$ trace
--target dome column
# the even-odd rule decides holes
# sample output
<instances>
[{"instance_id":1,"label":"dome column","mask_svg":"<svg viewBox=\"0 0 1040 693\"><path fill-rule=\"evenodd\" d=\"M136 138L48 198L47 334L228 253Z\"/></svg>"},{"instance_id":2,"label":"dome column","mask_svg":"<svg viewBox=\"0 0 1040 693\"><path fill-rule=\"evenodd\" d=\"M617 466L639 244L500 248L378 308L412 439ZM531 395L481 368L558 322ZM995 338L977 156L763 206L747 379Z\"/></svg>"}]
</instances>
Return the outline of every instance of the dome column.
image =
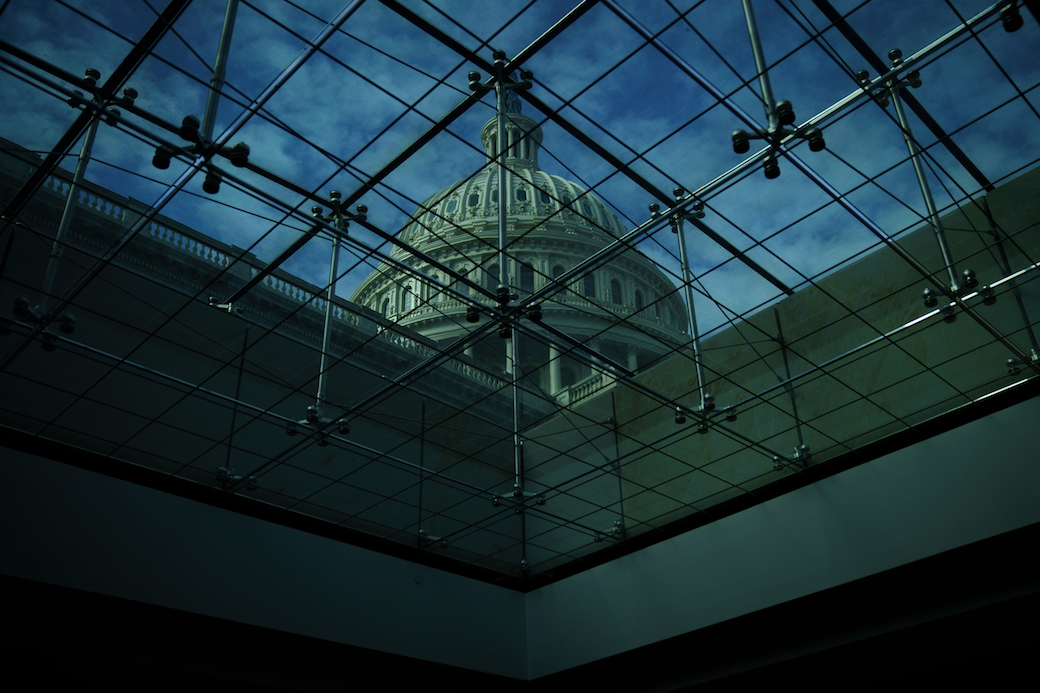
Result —
<instances>
[{"instance_id":1,"label":"dome column","mask_svg":"<svg viewBox=\"0 0 1040 693\"><path fill-rule=\"evenodd\" d=\"M549 351L550 387L550 394L555 395L562 390L561 361L561 354L559 348L554 344L550 343L548 347Z\"/></svg>"}]
</instances>

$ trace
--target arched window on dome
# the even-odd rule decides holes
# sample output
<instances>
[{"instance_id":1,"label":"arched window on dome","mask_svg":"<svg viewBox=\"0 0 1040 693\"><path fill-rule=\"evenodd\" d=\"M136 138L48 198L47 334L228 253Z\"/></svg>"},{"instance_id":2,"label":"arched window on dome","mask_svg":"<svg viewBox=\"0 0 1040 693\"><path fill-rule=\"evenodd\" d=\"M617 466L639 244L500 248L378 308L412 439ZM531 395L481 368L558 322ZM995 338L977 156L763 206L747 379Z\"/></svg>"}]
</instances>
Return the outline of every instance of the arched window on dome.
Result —
<instances>
[{"instance_id":1,"label":"arched window on dome","mask_svg":"<svg viewBox=\"0 0 1040 693\"><path fill-rule=\"evenodd\" d=\"M520 275L519 289L526 293L534 293L534 271L532 267L525 263L520 263L519 271Z\"/></svg>"},{"instance_id":2,"label":"arched window on dome","mask_svg":"<svg viewBox=\"0 0 1040 693\"><path fill-rule=\"evenodd\" d=\"M583 295L588 298L595 298L595 282L594 275L591 273L584 276L583 281Z\"/></svg>"},{"instance_id":3,"label":"arched window on dome","mask_svg":"<svg viewBox=\"0 0 1040 693\"><path fill-rule=\"evenodd\" d=\"M644 310L644 299L642 294L639 290L635 290L635 307L637 312Z\"/></svg>"},{"instance_id":4,"label":"arched window on dome","mask_svg":"<svg viewBox=\"0 0 1040 693\"><path fill-rule=\"evenodd\" d=\"M457 209L458 203L458 199L451 199L448 204L446 210L449 213L453 213Z\"/></svg>"},{"instance_id":5,"label":"arched window on dome","mask_svg":"<svg viewBox=\"0 0 1040 693\"><path fill-rule=\"evenodd\" d=\"M563 275L565 271L563 265L554 265L552 269L552 279L555 281L559 279Z\"/></svg>"},{"instance_id":6,"label":"arched window on dome","mask_svg":"<svg viewBox=\"0 0 1040 693\"><path fill-rule=\"evenodd\" d=\"M479 194L475 192L470 194L468 200L468 206L473 207L477 206L479 203Z\"/></svg>"},{"instance_id":7,"label":"arched window on dome","mask_svg":"<svg viewBox=\"0 0 1040 693\"><path fill-rule=\"evenodd\" d=\"M516 192L516 199L521 202L527 201L527 192L523 188L519 188Z\"/></svg>"},{"instance_id":8,"label":"arched window on dome","mask_svg":"<svg viewBox=\"0 0 1040 693\"><path fill-rule=\"evenodd\" d=\"M551 197L547 191L540 189L538 191L539 198L542 204L550 204L551 200Z\"/></svg>"},{"instance_id":9,"label":"arched window on dome","mask_svg":"<svg viewBox=\"0 0 1040 693\"><path fill-rule=\"evenodd\" d=\"M622 304L622 292L620 282L616 279L612 279L610 283L611 301L616 304Z\"/></svg>"},{"instance_id":10,"label":"arched window on dome","mask_svg":"<svg viewBox=\"0 0 1040 693\"><path fill-rule=\"evenodd\" d=\"M390 300L388 297L383 300L381 309L381 313L384 318L388 318L390 309Z\"/></svg>"},{"instance_id":11,"label":"arched window on dome","mask_svg":"<svg viewBox=\"0 0 1040 693\"><path fill-rule=\"evenodd\" d=\"M401 303L402 307L402 312L405 313L409 312L414 308L415 302L415 294L412 286L409 282L402 290L402 299Z\"/></svg>"}]
</instances>

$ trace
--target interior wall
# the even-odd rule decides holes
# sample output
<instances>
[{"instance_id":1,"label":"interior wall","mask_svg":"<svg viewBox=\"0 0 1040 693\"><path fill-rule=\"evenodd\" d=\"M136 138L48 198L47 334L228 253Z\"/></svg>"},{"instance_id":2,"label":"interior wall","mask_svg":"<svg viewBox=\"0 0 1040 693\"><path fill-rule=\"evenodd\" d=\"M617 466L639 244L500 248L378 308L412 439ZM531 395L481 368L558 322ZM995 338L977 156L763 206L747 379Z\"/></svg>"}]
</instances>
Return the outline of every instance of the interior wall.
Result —
<instances>
[{"instance_id":1,"label":"interior wall","mask_svg":"<svg viewBox=\"0 0 1040 693\"><path fill-rule=\"evenodd\" d=\"M299 531L14 450L2 449L0 456L0 525L3 529L0 573L328 640L516 678L525 678L524 594Z\"/></svg>"},{"instance_id":2,"label":"interior wall","mask_svg":"<svg viewBox=\"0 0 1040 693\"><path fill-rule=\"evenodd\" d=\"M1037 463L1035 423L1040 419L1040 399L1032 399L679 536L527 594L527 622L529 677L534 679L748 614L1040 521L1040 467Z\"/></svg>"},{"instance_id":3,"label":"interior wall","mask_svg":"<svg viewBox=\"0 0 1040 693\"><path fill-rule=\"evenodd\" d=\"M77 589L519 679L535 679L759 611L1040 521L1040 468L1036 465L1034 424L1040 417L1040 398L1014 406L713 523L525 595L6 448L0 458L0 525L3 529L0 574Z\"/></svg>"}]
</instances>

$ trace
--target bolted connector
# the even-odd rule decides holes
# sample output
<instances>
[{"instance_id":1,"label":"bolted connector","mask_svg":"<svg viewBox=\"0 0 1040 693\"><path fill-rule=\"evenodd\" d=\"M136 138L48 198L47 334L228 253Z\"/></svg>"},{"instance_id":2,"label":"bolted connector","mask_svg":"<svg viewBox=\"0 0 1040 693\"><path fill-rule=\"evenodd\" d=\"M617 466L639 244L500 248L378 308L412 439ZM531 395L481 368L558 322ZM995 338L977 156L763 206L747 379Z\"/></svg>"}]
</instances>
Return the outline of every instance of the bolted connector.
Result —
<instances>
[{"instance_id":1,"label":"bolted connector","mask_svg":"<svg viewBox=\"0 0 1040 693\"><path fill-rule=\"evenodd\" d=\"M499 336L504 339L511 338L512 334L511 326L505 324L500 328L499 332Z\"/></svg>"},{"instance_id":2,"label":"bolted connector","mask_svg":"<svg viewBox=\"0 0 1040 693\"><path fill-rule=\"evenodd\" d=\"M738 154L743 154L748 152L750 148L750 135L746 131L737 129L732 133L733 151Z\"/></svg>"},{"instance_id":3,"label":"bolted connector","mask_svg":"<svg viewBox=\"0 0 1040 693\"><path fill-rule=\"evenodd\" d=\"M788 126L794 124L796 119L792 104L789 101L783 100L776 103L776 114L779 124L783 126Z\"/></svg>"},{"instance_id":4,"label":"bolted connector","mask_svg":"<svg viewBox=\"0 0 1040 693\"><path fill-rule=\"evenodd\" d=\"M678 187L673 188L673 194L677 200L675 201L680 201L685 194L685 189L677 186Z\"/></svg>"},{"instance_id":5,"label":"bolted connector","mask_svg":"<svg viewBox=\"0 0 1040 693\"><path fill-rule=\"evenodd\" d=\"M1021 372L1020 366L1020 362L1013 358L1008 358L1006 363L1008 371L1008 375L1012 376L1017 375Z\"/></svg>"},{"instance_id":6,"label":"bolted connector","mask_svg":"<svg viewBox=\"0 0 1040 693\"><path fill-rule=\"evenodd\" d=\"M367 219L367 215L368 207L363 204L359 204L356 208L356 220L363 221Z\"/></svg>"},{"instance_id":7,"label":"bolted connector","mask_svg":"<svg viewBox=\"0 0 1040 693\"><path fill-rule=\"evenodd\" d=\"M475 323L479 321L479 312L475 307L471 306L466 309L466 318L467 322L471 323Z\"/></svg>"},{"instance_id":8,"label":"bolted connector","mask_svg":"<svg viewBox=\"0 0 1040 693\"><path fill-rule=\"evenodd\" d=\"M327 447L329 444L327 437L323 436L317 440L317 445L320 447Z\"/></svg>"},{"instance_id":9,"label":"bolted connector","mask_svg":"<svg viewBox=\"0 0 1040 693\"><path fill-rule=\"evenodd\" d=\"M492 499L491 505L494 507L499 507L501 504L500 499L496 496L495 495Z\"/></svg>"},{"instance_id":10,"label":"bolted connector","mask_svg":"<svg viewBox=\"0 0 1040 693\"><path fill-rule=\"evenodd\" d=\"M480 80L480 72L473 71L468 74L469 84L469 88L473 91L478 91L482 90L484 86Z\"/></svg>"},{"instance_id":11,"label":"bolted connector","mask_svg":"<svg viewBox=\"0 0 1040 693\"><path fill-rule=\"evenodd\" d=\"M704 393L702 403L702 411L713 411L716 406L714 400L714 396L709 393Z\"/></svg>"},{"instance_id":12,"label":"bolted connector","mask_svg":"<svg viewBox=\"0 0 1040 693\"><path fill-rule=\"evenodd\" d=\"M973 289L978 286L979 282L974 271L970 269L964 269L962 273L964 280L963 287L966 289Z\"/></svg>"},{"instance_id":13,"label":"bolted connector","mask_svg":"<svg viewBox=\"0 0 1040 693\"><path fill-rule=\"evenodd\" d=\"M687 420L681 408L677 406L675 413L675 423L680 425L685 424Z\"/></svg>"},{"instance_id":14,"label":"bolted connector","mask_svg":"<svg viewBox=\"0 0 1040 693\"><path fill-rule=\"evenodd\" d=\"M101 76L101 73L96 69L92 68L88 68L85 72L84 81L89 87L94 87Z\"/></svg>"},{"instance_id":15,"label":"bolted connector","mask_svg":"<svg viewBox=\"0 0 1040 693\"><path fill-rule=\"evenodd\" d=\"M178 133L181 138L192 142L198 142L200 138L199 129L201 125L199 118L193 115L188 115L183 118L181 126Z\"/></svg>"},{"instance_id":16,"label":"bolted connector","mask_svg":"<svg viewBox=\"0 0 1040 693\"><path fill-rule=\"evenodd\" d=\"M250 147L244 142L239 142L232 147L229 157L230 161L233 166L241 168L247 166L249 162Z\"/></svg>"},{"instance_id":17,"label":"bolted connector","mask_svg":"<svg viewBox=\"0 0 1040 693\"><path fill-rule=\"evenodd\" d=\"M872 95L874 99L882 108L886 108L889 104L889 97L886 91L882 90L879 90Z\"/></svg>"},{"instance_id":18,"label":"bolted connector","mask_svg":"<svg viewBox=\"0 0 1040 693\"><path fill-rule=\"evenodd\" d=\"M699 424L697 431L698 434L703 435L709 433L710 429L707 423L703 422Z\"/></svg>"},{"instance_id":19,"label":"bolted connector","mask_svg":"<svg viewBox=\"0 0 1040 693\"><path fill-rule=\"evenodd\" d=\"M138 91L130 87L126 87L123 91L123 96L120 102L127 106L132 106L134 102L138 96Z\"/></svg>"},{"instance_id":20,"label":"bolted connector","mask_svg":"<svg viewBox=\"0 0 1040 693\"><path fill-rule=\"evenodd\" d=\"M948 323L952 323L956 321L956 315L955 304L949 302L940 308L940 314L942 314L944 322Z\"/></svg>"},{"instance_id":21,"label":"bolted connector","mask_svg":"<svg viewBox=\"0 0 1040 693\"><path fill-rule=\"evenodd\" d=\"M297 426L293 423L289 423L286 428L286 436L293 436L297 435Z\"/></svg>"},{"instance_id":22,"label":"bolted connector","mask_svg":"<svg viewBox=\"0 0 1040 693\"><path fill-rule=\"evenodd\" d=\"M313 405L307 407L305 418L307 422L313 424L318 423L320 418L317 407Z\"/></svg>"},{"instance_id":23,"label":"bolted connector","mask_svg":"<svg viewBox=\"0 0 1040 693\"><path fill-rule=\"evenodd\" d=\"M988 306L996 304L996 295L992 287L988 286L984 286L979 292L982 298L983 304Z\"/></svg>"},{"instance_id":24,"label":"bolted connector","mask_svg":"<svg viewBox=\"0 0 1040 693\"><path fill-rule=\"evenodd\" d=\"M862 86L868 85L870 81L869 72L866 70L861 70L856 73L855 77L858 84Z\"/></svg>"},{"instance_id":25,"label":"bolted connector","mask_svg":"<svg viewBox=\"0 0 1040 693\"><path fill-rule=\"evenodd\" d=\"M533 73L530 69L524 69L520 71L520 77L521 79L520 86L525 89L529 89L532 87Z\"/></svg>"},{"instance_id":26,"label":"bolted connector","mask_svg":"<svg viewBox=\"0 0 1040 693\"><path fill-rule=\"evenodd\" d=\"M1015 32L1022 28L1023 22L1017 3L1011 2L1001 10L1000 15L1005 31L1009 33Z\"/></svg>"},{"instance_id":27,"label":"bolted connector","mask_svg":"<svg viewBox=\"0 0 1040 693\"><path fill-rule=\"evenodd\" d=\"M346 421L342 421L338 424L337 431L340 435L348 435L350 432L349 423Z\"/></svg>"},{"instance_id":28,"label":"bolted connector","mask_svg":"<svg viewBox=\"0 0 1040 693\"><path fill-rule=\"evenodd\" d=\"M321 218L323 213L323 208L314 204L311 209L312 216L316 218Z\"/></svg>"},{"instance_id":29,"label":"bolted connector","mask_svg":"<svg viewBox=\"0 0 1040 693\"><path fill-rule=\"evenodd\" d=\"M507 53L503 50L493 50L493 57L494 63L496 67L504 67L507 61Z\"/></svg>"},{"instance_id":30,"label":"bolted connector","mask_svg":"<svg viewBox=\"0 0 1040 693\"><path fill-rule=\"evenodd\" d=\"M780 176L780 168L775 155L770 154L764 161L764 167L765 177L768 179L774 179Z\"/></svg>"},{"instance_id":31,"label":"bolted connector","mask_svg":"<svg viewBox=\"0 0 1040 693\"><path fill-rule=\"evenodd\" d=\"M541 322L543 316L542 311L540 305L536 304L531 304L528 309L528 316L531 321L536 322Z\"/></svg>"},{"instance_id":32,"label":"bolted connector","mask_svg":"<svg viewBox=\"0 0 1040 693\"><path fill-rule=\"evenodd\" d=\"M116 125L121 114L119 110L114 108L110 108L102 112L103 113L101 117L103 122L111 126Z\"/></svg>"},{"instance_id":33,"label":"bolted connector","mask_svg":"<svg viewBox=\"0 0 1040 693\"><path fill-rule=\"evenodd\" d=\"M210 169L206 174L205 179L202 186L204 191L210 194L217 194L219 191L222 178L218 172Z\"/></svg>"},{"instance_id":34,"label":"bolted connector","mask_svg":"<svg viewBox=\"0 0 1040 693\"><path fill-rule=\"evenodd\" d=\"M929 288L925 288L922 292L922 297L925 307L929 308L933 308L939 303L933 291Z\"/></svg>"},{"instance_id":35,"label":"bolted connector","mask_svg":"<svg viewBox=\"0 0 1040 693\"><path fill-rule=\"evenodd\" d=\"M510 299L510 292L508 287L504 285L499 285L496 289L496 300L500 305L504 305L508 303Z\"/></svg>"},{"instance_id":36,"label":"bolted connector","mask_svg":"<svg viewBox=\"0 0 1040 693\"><path fill-rule=\"evenodd\" d=\"M897 67L902 64L902 53L900 49L896 48L889 51L888 56L892 63L893 67Z\"/></svg>"},{"instance_id":37,"label":"bolted connector","mask_svg":"<svg viewBox=\"0 0 1040 693\"><path fill-rule=\"evenodd\" d=\"M726 421L731 423L737 421L737 413L734 407L728 406L724 409L725 417Z\"/></svg>"},{"instance_id":38,"label":"bolted connector","mask_svg":"<svg viewBox=\"0 0 1040 693\"><path fill-rule=\"evenodd\" d=\"M158 169L164 170L169 168L171 160L174 155L174 151L164 145L160 145L156 149L151 163Z\"/></svg>"},{"instance_id":39,"label":"bolted connector","mask_svg":"<svg viewBox=\"0 0 1040 693\"><path fill-rule=\"evenodd\" d=\"M695 218L705 218L704 203L700 201L696 201L692 206L692 213Z\"/></svg>"},{"instance_id":40,"label":"bolted connector","mask_svg":"<svg viewBox=\"0 0 1040 693\"><path fill-rule=\"evenodd\" d=\"M651 213L651 219L656 218L659 214L660 206L656 203L650 203L648 208Z\"/></svg>"},{"instance_id":41,"label":"bolted connector","mask_svg":"<svg viewBox=\"0 0 1040 693\"><path fill-rule=\"evenodd\" d=\"M58 317L59 329L63 334L73 334L75 331L75 318L72 314L66 313Z\"/></svg>"},{"instance_id":42,"label":"bolted connector","mask_svg":"<svg viewBox=\"0 0 1040 693\"><path fill-rule=\"evenodd\" d=\"M74 90L71 96L68 97L67 102L71 107L77 108L86 102L83 93L77 90Z\"/></svg>"},{"instance_id":43,"label":"bolted connector","mask_svg":"<svg viewBox=\"0 0 1040 693\"><path fill-rule=\"evenodd\" d=\"M922 81L920 77L920 72L917 70L912 70L906 74L904 79L909 86L916 89L922 86Z\"/></svg>"},{"instance_id":44,"label":"bolted connector","mask_svg":"<svg viewBox=\"0 0 1040 693\"><path fill-rule=\"evenodd\" d=\"M818 128L811 128L810 130L806 131L805 136L808 142L809 149L814 152L818 152L824 150L826 146L822 131Z\"/></svg>"}]
</instances>

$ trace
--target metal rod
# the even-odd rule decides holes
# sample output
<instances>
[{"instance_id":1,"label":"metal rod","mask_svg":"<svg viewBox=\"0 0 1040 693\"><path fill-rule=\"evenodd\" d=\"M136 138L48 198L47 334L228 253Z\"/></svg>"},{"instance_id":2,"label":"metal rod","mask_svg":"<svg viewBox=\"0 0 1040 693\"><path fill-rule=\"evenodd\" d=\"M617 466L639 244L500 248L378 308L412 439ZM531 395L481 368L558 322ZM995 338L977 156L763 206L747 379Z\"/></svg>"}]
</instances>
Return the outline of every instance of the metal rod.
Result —
<instances>
[{"instance_id":1,"label":"metal rod","mask_svg":"<svg viewBox=\"0 0 1040 693\"><path fill-rule=\"evenodd\" d=\"M238 5L238 0L228 0L222 30L219 41L217 54L212 73L209 93L200 130L201 137L204 142L208 142L211 138L223 86L225 81L227 62Z\"/></svg>"},{"instance_id":2,"label":"metal rod","mask_svg":"<svg viewBox=\"0 0 1040 693\"><path fill-rule=\"evenodd\" d=\"M793 382L791 379L791 372L786 344L782 331L782 327L778 308L774 305L773 309L776 325L777 332L776 339L780 346L785 372L785 383L784 387L787 391L790 397L792 409L792 414L795 421L795 425L797 436L798 448L802 447L804 443L800 419L797 408L797 402Z\"/></svg>"},{"instance_id":3,"label":"metal rod","mask_svg":"<svg viewBox=\"0 0 1040 693\"><path fill-rule=\"evenodd\" d=\"M86 129L84 140L77 163L55 239L51 251L40 292L39 300L36 307L41 316L45 315L48 301L56 278L58 266L63 253L65 243L75 211L79 190L84 178L86 168L90 160L92 149L100 120L95 114Z\"/></svg>"},{"instance_id":4,"label":"metal rod","mask_svg":"<svg viewBox=\"0 0 1040 693\"><path fill-rule=\"evenodd\" d=\"M335 234L332 239L332 246L329 279L327 290L322 342L316 400L316 412L319 420L324 419L325 396L330 365L329 360L329 353L331 349L335 295L335 286L339 276L338 270L340 246L339 234ZM339 203L339 193L334 191L331 195L333 208L334 223L338 232L342 233L345 228L345 223Z\"/></svg>"},{"instance_id":5,"label":"metal rod","mask_svg":"<svg viewBox=\"0 0 1040 693\"><path fill-rule=\"evenodd\" d=\"M752 6L752 0L742 0L749 36L763 99L768 129L771 134L780 126L776 111L776 104L768 74L768 70L762 47L759 33Z\"/></svg>"},{"instance_id":6,"label":"metal rod","mask_svg":"<svg viewBox=\"0 0 1040 693\"><path fill-rule=\"evenodd\" d=\"M903 107L900 93L902 88L899 80L892 80L889 84L889 90L899 125L902 131L926 206L929 221L932 227L944 261L950 282L950 291L955 294L959 292L960 288L957 277L955 265L949 250L944 231L923 167L920 161L921 153L914 138Z\"/></svg>"},{"instance_id":7,"label":"metal rod","mask_svg":"<svg viewBox=\"0 0 1040 693\"><path fill-rule=\"evenodd\" d=\"M704 375L700 345L700 338L695 309L693 288L692 290L693 281L686 244L684 229L684 213L680 213L674 216L675 228L678 241L682 271L683 285L686 301L687 316L690 328L691 340L691 347L696 373L700 411L704 413L707 409ZM681 199L682 193L677 189L677 197Z\"/></svg>"}]
</instances>

